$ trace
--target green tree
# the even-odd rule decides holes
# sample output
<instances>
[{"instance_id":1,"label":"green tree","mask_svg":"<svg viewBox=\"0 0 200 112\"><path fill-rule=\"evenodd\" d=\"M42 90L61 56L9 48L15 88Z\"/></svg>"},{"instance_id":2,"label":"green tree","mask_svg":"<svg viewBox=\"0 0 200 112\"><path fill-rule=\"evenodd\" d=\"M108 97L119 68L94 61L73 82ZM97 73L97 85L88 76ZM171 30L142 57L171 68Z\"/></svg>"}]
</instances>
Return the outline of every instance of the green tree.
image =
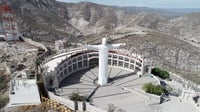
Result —
<instances>
[{"instance_id":1,"label":"green tree","mask_svg":"<svg viewBox=\"0 0 200 112\"><path fill-rule=\"evenodd\" d=\"M162 95L160 94L164 93L164 89L159 85L154 85L151 83L147 83L143 85L143 89L145 92L157 95Z\"/></svg>"},{"instance_id":2,"label":"green tree","mask_svg":"<svg viewBox=\"0 0 200 112\"><path fill-rule=\"evenodd\" d=\"M152 74L154 74L154 75L159 77L163 79L169 79L170 77L170 75L167 71L163 70L159 69L161 68L153 68L152 70Z\"/></svg>"},{"instance_id":3,"label":"green tree","mask_svg":"<svg viewBox=\"0 0 200 112\"><path fill-rule=\"evenodd\" d=\"M74 101L85 101L86 99L86 97L85 96L81 96L77 93L72 93L72 95L70 97L71 100Z\"/></svg>"},{"instance_id":4,"label":"green tree","mask_svg":"<svg viewBox=\"0 0 200 112\"><path fill-rule=\"evenodd\" d=\"M153 87L153 92L152 93L157 95L161 95L164 91L162 87L159 85Z\"/></svg>"}]
</instances>

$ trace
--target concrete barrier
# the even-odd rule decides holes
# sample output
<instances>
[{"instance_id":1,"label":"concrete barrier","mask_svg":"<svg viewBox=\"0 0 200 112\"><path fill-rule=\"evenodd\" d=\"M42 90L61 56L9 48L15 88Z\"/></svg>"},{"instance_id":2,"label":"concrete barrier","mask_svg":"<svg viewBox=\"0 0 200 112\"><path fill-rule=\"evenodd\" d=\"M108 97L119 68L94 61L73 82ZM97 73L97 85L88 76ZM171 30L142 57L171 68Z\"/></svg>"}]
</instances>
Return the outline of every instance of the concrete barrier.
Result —
<instances>
[{"instance_id":1,"label":"concrete barrier","mask_svg":"<svg viewBox=\"0 0 200 112\"><path fill-rule=\"evenodd\" d=\"M186 84L193 87L194 88L196 88L200 89L200 84L198 84L190 80L183 78L183 77L176 74L172 72L169 72L171 76L172 79L177 81L178 82L183 83L181 84Z\"/></svg>"},{"instance_id":2,"label":"concrete barrier","mask_svg":"<svg viewBox=\"0 0 200 112\"><path fill-rule=\"evenodd\" d=\"M149 94L143 91L136 88L132 89L127 88L123 87L124 90L134 93L144 98L145 98L149 105L154 104L159 104L160 102L160 96L152 95L154 94Z\"/></svg>"},{"instance_id":3,"label":"concrete barrier","mask_svg":"<svg viewBox=\"0 0 200 112\"><path fill-rule=\"evenodd\" d=\"M56 95L53 94L55 93L49 92L48 92L50 99L54 100L72 109L74 109L74 102L68 99L63 98Z\"/></svg>"},{"instance_id":4,"label":"concrete barrier","mask_svg":"<svg viewBox=\"0 0 200 112\"><path fill-rule=\"evenodd\" d=\"M58 96L51 92L48 92L50 99L54 100L68 107L69 109L70 107L73 111L74 107L74 102L68 99L63 98ZM90 103L86 103L86 108L88 112L108 112L105 110L103 110L99 108L89 104ZM82 102L79 102L78 105L79 110L82 111Z\"/></svg>"},{"instance_id":5,"label":"concrete barrier","mask_svg":"<svg viewBox=\"0 0 200 112\"><path fill-rule=\"evenodd\" d=\"M155 74L150 74L150 76L154 78L156 81L157 79L157 81L161 86L161 81L164 81L162 79L157 76L153 75Z\"/></svg>"}]
</instances>

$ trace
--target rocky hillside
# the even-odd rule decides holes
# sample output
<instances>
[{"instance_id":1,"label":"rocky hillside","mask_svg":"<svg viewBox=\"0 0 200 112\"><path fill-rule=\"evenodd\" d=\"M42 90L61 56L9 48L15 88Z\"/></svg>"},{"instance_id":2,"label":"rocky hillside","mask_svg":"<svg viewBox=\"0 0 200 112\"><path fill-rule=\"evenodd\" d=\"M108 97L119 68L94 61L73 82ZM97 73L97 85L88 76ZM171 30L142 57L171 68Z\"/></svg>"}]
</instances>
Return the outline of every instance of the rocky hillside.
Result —
<instances>
[{"instance_id":1,"label":"rocky hillside","mask_svg":"<svg viewBox=\"0 0 200 112\"><path fill-rule=\"evenodd\" d=\"M192 42L194 44L200 44L200 13L190 13L192 14L188 14L171 20L170 21L168 24L171 24L173 28L177 30L178 31L174 32L174 35L180 38L181 39Z\"/></svg>"},{"instance_id":2,"label":"rocky hillside","mask_svg":"<svg viewBox=\"0 0 200 112\"><path fill-rule=\"evenodd\" d=\"M152 32L147 35L142 35L144 36L138 35L130 35L124 38L115 41L120 42L128 43L127 44L125 48L130 50L131 51L136 53L141 54L148 60L152 61L153 66L156 66L161 67L174 72L180 75L181 75L187 79L200 83L200 82L198 74L200 73L200 51L199 47L194 47L194 46L176 38L171 37L165 34L157 32Z\"/></svg>"},{"instance_id":3,"label":"rocky hillside","mask_svg":"<svg viewBox=\"0 0 200 112\"><path fill-rule=\"evenodd\" d=\"M176 17L167 17L157 14L146 14L141 20L138 24L138 25L146 28L153 29L157 30L157 31L165 33L171 36L176 37L180 39L184 40L193 44L200 44L200 24L200 12L195 12L197 13L192 13L186 14Z\"/></svg>"},{"instance_id":4,"label":"rocky hillside","mask_svg":"<svg viewBox=\"0 0 200 112\"><path fill-rule=\"evenodd\" d=\"M56 8L60 7L60 4L54 0L8 0L11 7L15 12L17 16L17 19L20 32L23 33L26 37L33 38L38 38L42 40L44 37L44 39L47 38L52 39L56 37L57 38L62 38L59 36L63 36L64 34L65 33L59 30L60 29L64 29L64 20L60 15L59 17L58 9Z\"/></svg>"},{"instance_id":5,"label":"rocky hillside","mask_svg":"<svg viewBox=\"0 0 200 112\"><path fill-rule=\"evenodd\" d=\"M109 30L113 30L120 27L127 26L130 21L131 20L135 20L133 19L137 17L136 16L128 14L126 12L119 10L116 9L112 7L94 4L95 3L83 2L79 2L81 3L73 4L66 4L66 9L68 13L68 23L75 27L78 30L83 33L101 33Z\"/></svg>"},{"instance_id":6,"label":"rocky hillside","mask_svg":"<svg viewBox=\"0 0 200 112\"><path fill-rule=\"evenodd\" d=\"M200 70L199 69L200 64L199 61L200 53L199 49L200 45L200 13L193 13L181 15L176 15L164 14L160 14L160 11L147 8L144 10L140 8L131 9L115 7L108 6L91 3L87 2L73 3L62 3L55 0L7 0L16 13L18 22L21 31L26 37L33 38L39 41L42 41L54 43L54 39L55 40L66 37L71 37L71 35L77 35L99 34L103 34L107 33L110 34L113 32L120 34L129 33L132 35L123 40L128 43L129 47L138 47L136 46L144 47L153 46L152 48L148 48L145 52L154 58L148 58L158 63L154 65L164 66L164 67L185 73L198 74ZM1 4L3 1L1 0Z\"/></svg>"},{"instance_id":7,"label":"rocky hillside","mask_svg":"<svg viewBox=\"0 0 200 112\"><path fill-rule=\"evenodd\" d=\"M138 15L129 14L122 10L111 7L87 2L73 3L62 3L55 0L6 0L14 10L17 16L18 21L19 29L26 37L39 38L40 40L44 38L53 39L54 37L59 38L63 37L67 34L84 35L89 34L109 32L112 30L120 31L122 29L125 31L129 29L136 24L133 23L138 19Z\"/></svg>"},{"instance_id":8,"label":"rocky hillside","mask_svg":"<svg viewBox=\"0 0 200 112\"><path fill-rule=\"evenodd\" d=\"M100 5L93 3L88 2L70 3L62 3L55 0L6 0L15 11L17 15L18 21L19 26L22 33L26 33L28 37L45 37L45 34L48 38L51 36L58 37L66 33L71 34L90 34L108 32L114 31L113 30L117 32L121 31L126 32L135 30L135 26L139 26L143 28L152 29L173 35L177 35L186 36L184 35L192 36L196 36L199 32L198 30L200 14L198 13L194 13L186 15L172 16L171 11L169 11L161 9L155 9L135 7L115 7ZM0 0L1 4L5 0ZM163 12L165 14L160 14Z\"/></svg>"}]
</instances>

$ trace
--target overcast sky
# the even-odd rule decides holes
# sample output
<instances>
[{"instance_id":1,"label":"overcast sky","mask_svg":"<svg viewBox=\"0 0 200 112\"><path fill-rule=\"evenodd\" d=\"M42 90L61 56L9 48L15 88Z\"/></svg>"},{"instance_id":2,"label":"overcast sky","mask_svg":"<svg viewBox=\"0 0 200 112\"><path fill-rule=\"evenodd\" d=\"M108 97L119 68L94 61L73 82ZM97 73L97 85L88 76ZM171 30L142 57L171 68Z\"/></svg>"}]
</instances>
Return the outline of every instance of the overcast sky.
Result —
<instances>
[{"instance_id":1,"label":"overcast sky","mask_svg":"<svg viewBox=\"0 0 200 112\"><path fill-rule=\"evenodd\" d=\"M200 8L200 0L58 0L56 1L69 2L73 2L77 3L75 2L86 1L93 2L101 4L111 5L122 6L139 6L143 7L160 8Z\"/></svg>"}]
</instances>

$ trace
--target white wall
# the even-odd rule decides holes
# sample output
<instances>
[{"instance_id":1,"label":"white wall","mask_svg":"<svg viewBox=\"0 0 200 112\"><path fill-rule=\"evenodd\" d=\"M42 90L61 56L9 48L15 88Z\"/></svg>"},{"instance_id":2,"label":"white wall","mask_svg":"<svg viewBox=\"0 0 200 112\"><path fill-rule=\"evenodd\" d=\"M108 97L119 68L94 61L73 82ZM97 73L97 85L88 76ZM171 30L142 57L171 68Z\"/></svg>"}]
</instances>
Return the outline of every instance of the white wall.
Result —
<instances>
[{"instance_id":1,"label":"white wall","mask_svg":"<svg viewBox=\"0 0 200 112\"><path fill-rule=\"evenodd\" d=\"M48 92L50 99L54 100L68 107L69 109L70 107L73 111L74 107L74 102L68 99L67 99L54 95L54 93L50 92ZM97 107L93 106L88 103L86 103L86 107L87 111L92 112L108 112L105 110L103 110ZM80 111L82 111L82 102L79 102L78 105Z\"/></svg>"}]
</instances>

